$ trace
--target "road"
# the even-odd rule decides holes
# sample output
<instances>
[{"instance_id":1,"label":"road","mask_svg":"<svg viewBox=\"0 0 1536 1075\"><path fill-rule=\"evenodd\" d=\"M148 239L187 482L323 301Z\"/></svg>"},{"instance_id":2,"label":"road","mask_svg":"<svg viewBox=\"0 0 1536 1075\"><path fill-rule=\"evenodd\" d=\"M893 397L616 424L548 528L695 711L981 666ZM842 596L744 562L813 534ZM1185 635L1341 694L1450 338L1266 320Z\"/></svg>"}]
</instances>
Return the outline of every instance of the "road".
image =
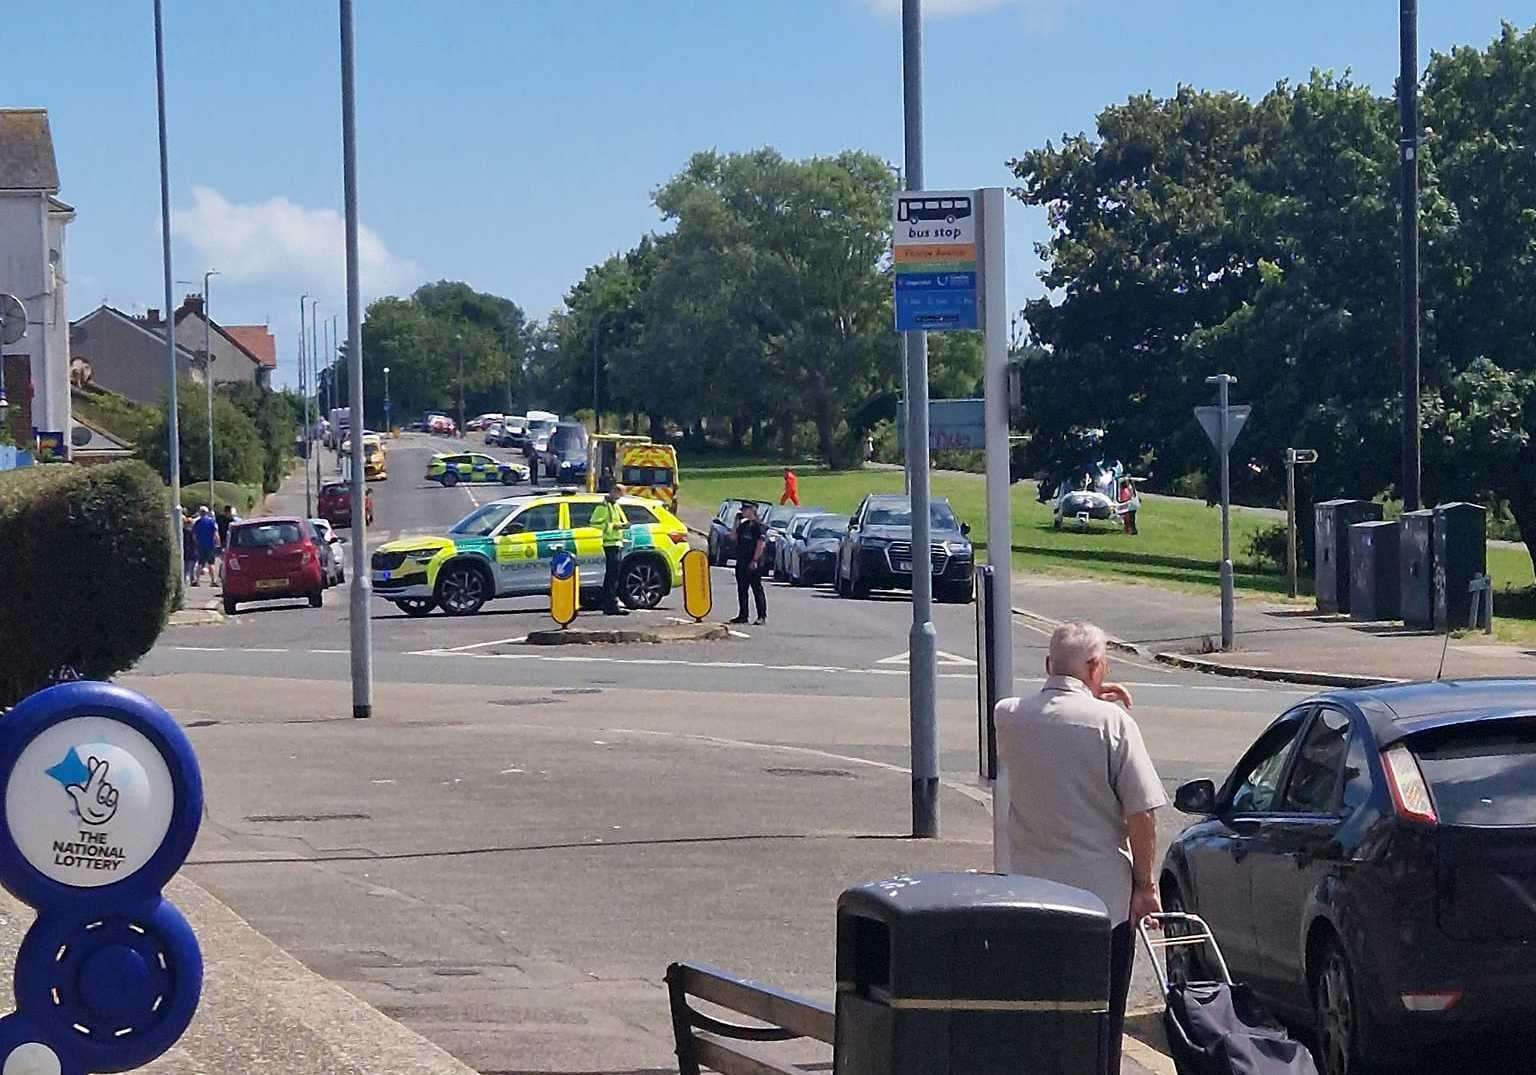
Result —
<instances>
[{"instance_id":1,"label":"road","mask_svg":"<svg viewBox=\"0 0 1536 1075\"><path fill-rule=\"evenodd\" d=\"M664 1071L670 1062L664 1001L656 982L669 959L701 958L811 994L829 993L834 898L846 885L916 868L988 868L991 824L977 780L974 608L937 606L943 841L908 841L906 654L910 604L902 598L850 601L820 590L770 586L770 624L742 629L725 641L664 645L532 648L521 641L531 628L549 625L546 600L497 601L476 617L408 619L381 600L374 610L375 720L348 721L346 593L332 589L321 611L284 603L242 611L222 625L172 628L126 681L165 702L188 729L208 771L208 820L187 871L285 949L484 1072ZM1302 692L1271 685L1205 678L1113 655L1113 675L1135 691L1136 713L1165 783L1222 775L1258 731ZM441 488L420 478L432 450L463 450L463 443L410 435L391 445L390 481L375 484L376 518L368 542L441 530L504 487ZM1039 685L1045 634L1015 616L1013 637L1018 689ZM304 483L291 481L273 502L278 513L302 509ZM677 593L658 610L625 623L680 617ZM1153 986L1139 970L1137 1004L1154 1006ZM716 598L734 600L729 574L715 573ZM1159 823L1166 842L1183 820L1169 809Z\"/></svg>"}]
</instances>

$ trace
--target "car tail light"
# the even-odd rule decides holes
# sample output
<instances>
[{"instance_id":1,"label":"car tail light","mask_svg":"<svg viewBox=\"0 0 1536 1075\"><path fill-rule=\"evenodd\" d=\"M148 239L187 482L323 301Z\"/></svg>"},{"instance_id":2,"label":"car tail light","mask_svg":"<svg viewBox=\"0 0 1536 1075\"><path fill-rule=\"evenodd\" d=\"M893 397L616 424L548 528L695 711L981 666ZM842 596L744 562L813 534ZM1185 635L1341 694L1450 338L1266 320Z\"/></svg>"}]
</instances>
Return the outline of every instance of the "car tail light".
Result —
<instances>
[{"instance_id":1,"label":"car tail light","mask_svg":"<svg viewBox=\"0 0 1536 1075\"><path fill-rule=\"evenodd\" d=\"M1404 819L1434 824L1438 821L1428 787L1416 760L1406 744L1398 743L1388 748L1382 756L1394 805L1398 816Z\"/></svg>"},{"instance_id":2,"label":"car tail light","mask_svg":"<svg viewBox=\"0 0 1536 1075\"><path fill-rule=\"evenodd\" d=\"M242 562L235 553L226 553L225 560L225 565L227 570L236 571L242 570Z\"/></svg>"},{"instance_id":3,"label":"car tail light","mask_svg":"<svg viewBox=\"0 0 1536 1075\"><path fill-rule=\"evenodd\" d=\"M1441 1012L1449 1010L1459 1003L1463 994L1461 990L1421 992L1406 992L1401 994L1400 999L1405 1009L1412 1012Z\"/></svg>"}]
</instances>

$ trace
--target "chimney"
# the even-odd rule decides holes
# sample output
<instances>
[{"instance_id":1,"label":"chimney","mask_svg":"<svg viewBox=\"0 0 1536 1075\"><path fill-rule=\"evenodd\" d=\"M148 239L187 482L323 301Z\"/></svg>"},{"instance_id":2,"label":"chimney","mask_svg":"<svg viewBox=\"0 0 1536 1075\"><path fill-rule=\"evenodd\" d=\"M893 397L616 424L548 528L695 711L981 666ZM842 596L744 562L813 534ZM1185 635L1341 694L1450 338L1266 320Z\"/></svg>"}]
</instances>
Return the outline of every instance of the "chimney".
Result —
<instances>
[{"instance_id":1,"label":"chimney","mask_svg":"<svg viewBox=\"0 0 1536 1075\"><path fill-rule=\"evenodd\" d=\"M153 327L158 326L161 320L160 316L160 312L158 308L149 308L146 312L144 319L147 325Z\"/></svg>"}]
</instances>

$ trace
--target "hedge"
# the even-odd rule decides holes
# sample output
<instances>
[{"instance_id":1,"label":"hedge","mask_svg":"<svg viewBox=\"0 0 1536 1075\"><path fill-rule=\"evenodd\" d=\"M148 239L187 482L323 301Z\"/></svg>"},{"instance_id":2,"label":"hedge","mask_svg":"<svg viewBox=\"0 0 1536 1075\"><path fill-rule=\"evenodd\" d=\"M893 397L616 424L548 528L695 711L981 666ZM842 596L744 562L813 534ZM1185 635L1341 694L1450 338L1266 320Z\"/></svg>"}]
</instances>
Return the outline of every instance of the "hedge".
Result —
<instances>
[{"instance_id":1,"label":"hedge","mask_svg":"<svg viewBox=\"0 0 1536 1075\"><path fill-rule=\"evenodd\" d=\"M31 467L0 474L0 648L0 708L14 703L62 674L102 680L132 666L153 645L166 622L177 586L171 568L168 495L154 473L140 461L126 461L85 468L61 464Z\"/></svg>"},{"instance_id":2,"label":"hedge","mask_svg":"<svg viewBox=\"0 0 1536 1075\"><path fill-rule=\"evenodd\" d=\"M214 503L210 506L217 512L226 504L232 504L241 516L253 514L263 495L259 486L252 484L238 484L221 481L216 479L214 483ZM181 486L181 503L184 511L192 515L200 507L208 503L208 482L203 481Z\"/></svg>"}]
</instances>

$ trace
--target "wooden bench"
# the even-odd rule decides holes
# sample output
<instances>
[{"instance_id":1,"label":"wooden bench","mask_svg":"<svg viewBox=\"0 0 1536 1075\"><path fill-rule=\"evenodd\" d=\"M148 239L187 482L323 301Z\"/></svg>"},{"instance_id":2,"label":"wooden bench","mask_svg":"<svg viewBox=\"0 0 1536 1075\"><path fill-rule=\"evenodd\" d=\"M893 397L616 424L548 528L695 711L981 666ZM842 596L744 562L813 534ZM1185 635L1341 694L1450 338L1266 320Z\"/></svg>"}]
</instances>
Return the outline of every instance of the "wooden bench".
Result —
<instances>
[{"instance_id":1,"label":"wooden bench","mask_svg":"<svg viewBox=\"0 0 1536 1075\"><path fill-rule=\"evenodd\" d=\"M814 1002L789 994L757 981L740 979L711 966L691 963L672 963L666 974L680 1075L699 1075L703 1067L725 1075L800 1075L828 1068L824 1063L813 1067L789 1065L758 1046L762 1043L810 1040L832 1045L834 1040L835 1010L829 1005ZM698 1011L689 1003L692 997L758 1021L760 1025L731 1024Z\"/></svg>"}]
</instances>

